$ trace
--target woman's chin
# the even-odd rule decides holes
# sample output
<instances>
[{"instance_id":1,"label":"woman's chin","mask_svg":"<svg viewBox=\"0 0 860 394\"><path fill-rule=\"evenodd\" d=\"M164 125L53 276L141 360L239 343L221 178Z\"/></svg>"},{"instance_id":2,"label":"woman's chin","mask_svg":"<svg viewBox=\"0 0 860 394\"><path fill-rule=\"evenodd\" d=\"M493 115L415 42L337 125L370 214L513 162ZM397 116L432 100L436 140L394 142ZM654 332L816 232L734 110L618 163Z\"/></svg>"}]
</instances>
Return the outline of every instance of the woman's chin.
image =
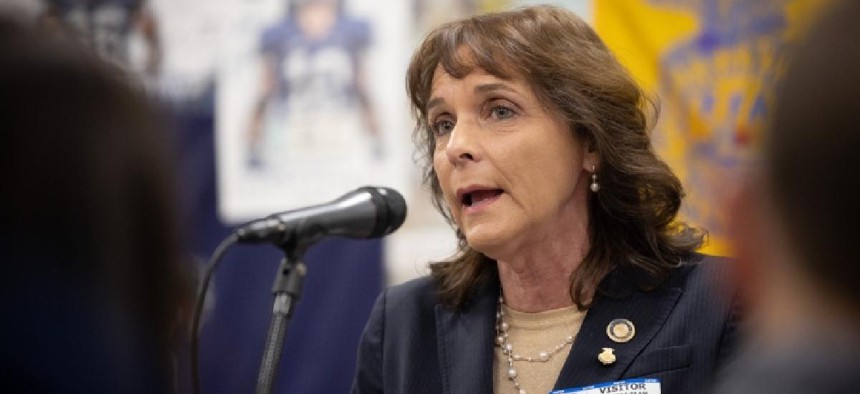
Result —
<instances>
[{"instance_id":1,"label":"woman's chin","mask_svg":"<svg viewBox=\"0 0 860 394\"><path fill-rule=\"evenodd\" d=\"M504 255L504 250L510 247L511 243L509 238L503 236L497 232L477 232L466 233L466 238L469 246L473 249L493 259L498 259L500 255Z\"/></svg>"}]
</instances>

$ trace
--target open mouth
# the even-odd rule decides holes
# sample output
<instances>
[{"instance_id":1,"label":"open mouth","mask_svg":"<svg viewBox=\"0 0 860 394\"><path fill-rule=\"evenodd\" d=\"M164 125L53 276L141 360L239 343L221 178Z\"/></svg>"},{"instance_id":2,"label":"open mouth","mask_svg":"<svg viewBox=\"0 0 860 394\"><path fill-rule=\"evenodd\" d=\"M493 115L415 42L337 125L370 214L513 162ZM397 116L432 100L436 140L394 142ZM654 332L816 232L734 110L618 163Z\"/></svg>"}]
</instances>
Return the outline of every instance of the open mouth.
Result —
<instances>
[{"instance_id":1,"label":"open mouth","mask_svg":"<svg viewBox=\"0 0 860 394\"><path fill-rule=\"evenodd\" d=\"M469 207L478 206L484 203L490 202L503 193L503 189L484 189L480 190L476 190L462 194L461 198L461 202L464 206Z\"/></svg>"}]
</instances>

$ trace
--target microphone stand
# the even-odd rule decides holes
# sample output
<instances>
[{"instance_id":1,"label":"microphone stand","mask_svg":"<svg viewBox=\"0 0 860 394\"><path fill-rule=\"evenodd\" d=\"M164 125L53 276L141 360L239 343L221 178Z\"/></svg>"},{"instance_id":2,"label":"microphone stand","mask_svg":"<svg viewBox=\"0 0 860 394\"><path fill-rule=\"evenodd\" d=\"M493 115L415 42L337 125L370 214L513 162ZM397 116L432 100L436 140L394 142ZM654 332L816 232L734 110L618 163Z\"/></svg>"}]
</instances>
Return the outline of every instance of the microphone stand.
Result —
<instances>
[{"instance_id":1,"label":"microphone stand","mask_svg":"<svg viewBox=\"0 0 860 394\"><path fill-rule=\"evenodd\" d=\"M294 308L301 294L304 280L307 270L306 265L301 260L304 250L300 253L296 253L296 245L289 242L281 246L287 254L281 262L272 289L274 296L273 312L257 381L256 394L272 394L274 386L274 378L277 372L284 345L284 341L288 324L293 314Z\"/></svg>"}]
</instances>

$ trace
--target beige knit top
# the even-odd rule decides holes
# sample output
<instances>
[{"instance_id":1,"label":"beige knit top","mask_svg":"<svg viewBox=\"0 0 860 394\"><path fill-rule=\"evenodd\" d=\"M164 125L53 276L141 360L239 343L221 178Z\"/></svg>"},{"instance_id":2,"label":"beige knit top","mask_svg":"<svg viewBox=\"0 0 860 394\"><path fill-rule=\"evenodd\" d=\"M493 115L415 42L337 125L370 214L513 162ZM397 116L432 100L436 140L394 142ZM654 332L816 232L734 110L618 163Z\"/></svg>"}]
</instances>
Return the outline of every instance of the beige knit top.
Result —
<instances>
[{"instance_id":1,"label":"beige knit top","mask_svg":"<svg viewBox=\"0 0 860 394\"><path fill-rule=\"evenodd\" d=\"M545 394L552 390L572 345L565 340L569 336L576 337L587 311L578 311L575 306L535 313L520 312L502 305L505 320L508 324L508 343L513 346L513 354L538 359L541 352L550 353L557 345L566 344L563 348L553 355L545 362L513 361L513 366L516 371L516 379L522 389L528 394ZM513 382L509 377L509 368L508 357L497 344L494 353L494 394L519 394Z\"/></svg>"}]
</instances>

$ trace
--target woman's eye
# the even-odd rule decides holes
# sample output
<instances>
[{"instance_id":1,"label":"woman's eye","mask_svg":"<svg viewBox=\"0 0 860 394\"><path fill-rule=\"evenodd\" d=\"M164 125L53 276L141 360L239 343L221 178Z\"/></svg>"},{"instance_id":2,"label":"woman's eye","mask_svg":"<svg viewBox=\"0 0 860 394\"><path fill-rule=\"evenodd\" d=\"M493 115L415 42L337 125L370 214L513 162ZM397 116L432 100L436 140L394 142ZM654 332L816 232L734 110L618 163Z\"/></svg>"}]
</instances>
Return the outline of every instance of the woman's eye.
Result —
<instances>
[{"instance_id":1,"label":"woman's eye","mask_svg":"<svg viewBox=\"0 0 860 394\"><path fill-rule=\"evenodd\" d=\"M451 132L454 127L454 123L448 120L442 120L434 123L431 128L436 136L440 136L445 135Z\"/></svg>"},{"instance_id":2,"label":"woman's eye","mask_svg":"<svg viewBox=\"0 0 860 394\"><path fill-rule=\"evenodd\" d=\"M502 106L497 106L492 109L492 116L498 119L507 119L515 115L514 111L508 107Z\"/></svg>"}]
</instances>

